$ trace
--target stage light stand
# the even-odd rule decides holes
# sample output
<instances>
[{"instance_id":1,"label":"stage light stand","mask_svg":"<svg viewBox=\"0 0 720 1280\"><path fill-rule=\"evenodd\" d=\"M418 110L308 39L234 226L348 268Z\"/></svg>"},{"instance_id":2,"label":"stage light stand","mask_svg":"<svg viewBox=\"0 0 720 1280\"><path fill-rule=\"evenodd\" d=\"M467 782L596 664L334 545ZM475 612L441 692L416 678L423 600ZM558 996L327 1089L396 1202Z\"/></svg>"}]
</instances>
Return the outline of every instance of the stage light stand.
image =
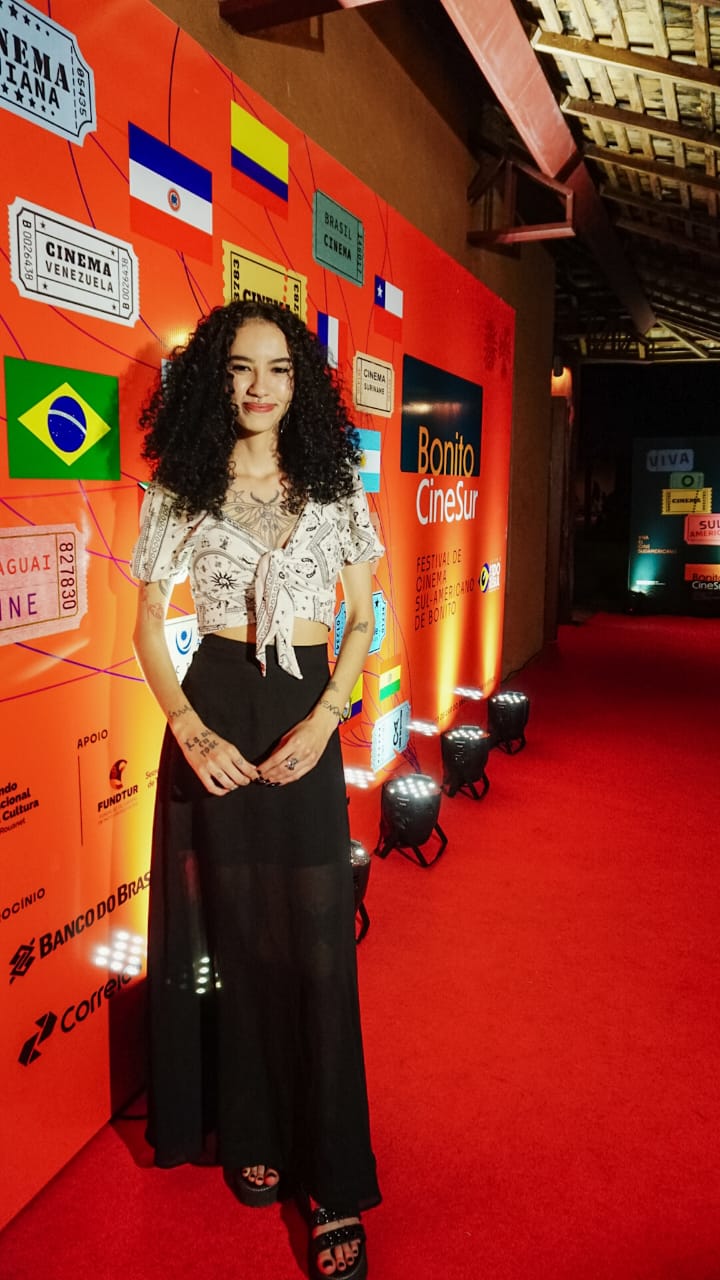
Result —
<instances>
[{"instance_id":1,"label":"stage light stand","mask_svg":"<svg viewBox=\"0 0 720 1280\"><path fill-rule=\"evenodd\" d=\"M356 943L358 944L365 938L370 926L370 918L364 903L369 880L371 865L371 857L360 841L350 839L350 859L353 872L354 895L356 912L360 920L360 928L356 935Z\"/></svg>"},{"instance_id":2,"label":"stage light stand","mask_svg":"<svg viewBox=\"0 0 720 1280\"><path fill-rule=\"evenodd\" d=\"M441 734L441 753L444 771L443 778L443 789L449 797L453 797L460 791L467 791L474 800L481 800L487 793L490 783L485 770L492 742L490 735L477 725L460 725ZM482 782L482 789L479 794L475 787L476 782Z\"/></svg>"},{"instance_id":3,"label":"stage light stand","mask_svg":"<svg viewBox=\"0 0 720 1280\"><path fill-rule=\"evenodd\" d=\"M447 845L447 838L438 821L442 790L436 781L430 776L418 773L395 776L382 785L380 831L376 855L384 859L394 847L407 857L411 856L405 851L410 848L415 856L414 860L423 868L431 867L440 857ZM430 837L433 831L439 836L440 845L434 857L428 861L420 848Z\"/></svg>"},{"instance_id":4,"label":"stage light stand","mask_svg":"<svg viewBox=\"0 0 720 1280\"><path fill-rule=\"evenodd\" d=\"M488 728L494 745L508 754L516 754L526 746L525 729L528 722L530 705L528 695L517 691L507 690L492 695L488 700Z\"/></svg>"}]
</instances>

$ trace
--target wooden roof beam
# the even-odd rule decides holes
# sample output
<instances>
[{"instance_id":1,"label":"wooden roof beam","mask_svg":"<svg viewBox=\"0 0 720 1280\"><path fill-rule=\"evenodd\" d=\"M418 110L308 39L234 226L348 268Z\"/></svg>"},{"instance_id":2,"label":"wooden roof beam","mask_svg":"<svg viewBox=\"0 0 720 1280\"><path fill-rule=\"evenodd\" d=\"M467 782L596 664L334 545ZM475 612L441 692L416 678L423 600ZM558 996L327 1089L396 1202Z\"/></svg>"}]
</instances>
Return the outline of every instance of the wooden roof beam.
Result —
<instances>
[{"instance_id":1,"label":"wooden roof beam","mask_svg":"<svg viewBox=\"0 0 720 1280\"><path fill-rule=\"evenodd\" d=\"M708 214L698 210L688 210L679 204L672 204L667 201L657 201L647 197L638 196L628 190L602 183L599 190L604 199L652 214L677 220L710 230L718 231L718 220Z\"/></svg>"},{"instance_id":2,"label":"wooden roof beam","mask_svg":"<svg viewBox=\"0 0 720 1280\"><path fill-rule=\"evenodd\" d=\"M662 316L658 316L659 321L663 326L668 334L694 353L699 357L703 359L708 359L709 355L708 351L700 346L689 338L685 336L677 329L669 324Z\"/></svg>"},{"instance_id":3,"label":"wooden roof beam","mask_svg":"<svg viewBox=\"0 0 720 1280\"><path fill-rule=\"evenodd\" d=\"M541 66L529 45L525 29L511 0L493 0L492 4L469 0L441 0L442 4L539 168L544 174L567 184L575 196L575 224L578 235L585 241L613 291L623 302L639 331L645 332L656 319L637 277L622 248L567 122L561 113Z\"/></svg>"},{"instance_id":4,"label":"wooden roof beam","mask_svg":"<svg viewBox=\"0 0 720 1280\"><path fill-rule=\"evenodd\" d=\"M684 184L702 191L720 192L720 179L695 170L682 168L658 161L652 161L643 156L621 152L614 148L602 148L589 144L585 149L585 157L601 163L656 176L666 181L678 184Z\"/></svg>"},{"instance_id":5,"label":"wooden roof beam","mask_svg":"<svg viewBox=\"0 0 720 1280\"><path fill-rule=\"evenodd\" d=\"M697 241L677 236L672 233L637 220L620 218L616 221L615 226L631 233L649 238L670 245L679 250L697 254L716 261L720 261L720 249L701 244Z\"/></svg>"},{"instance_id":6,"label":"wooden roof beam","mask_svg":"<svg viewBox=\"0 0 720 1280\"><path fill-rule=\"evenodd\" d=\"M545 52L562 59L571 58L633 72L658 79L667 79L677 84L685 84L694 88L720 92L720 72L676 59L667 59L622 48L599 41L590 41L545 31L537 28L531 38L532 47L538 52Z\"/></svg>"},{"instance_id":7,"label":"wooden roof beam","mask_svg":"<svg viewBox=\"0 0 720 1280\"><path fill-rule=\"evenodd\" d=\"M720 151L720 136L715 132L682 124L666 118L609 106L593 100L583 100L567 97L561 101L561 108L564 114L580 117L590 117L611 123L618 123L629 129L635 129L700 147Z\"/></svg>"}]
</instances>

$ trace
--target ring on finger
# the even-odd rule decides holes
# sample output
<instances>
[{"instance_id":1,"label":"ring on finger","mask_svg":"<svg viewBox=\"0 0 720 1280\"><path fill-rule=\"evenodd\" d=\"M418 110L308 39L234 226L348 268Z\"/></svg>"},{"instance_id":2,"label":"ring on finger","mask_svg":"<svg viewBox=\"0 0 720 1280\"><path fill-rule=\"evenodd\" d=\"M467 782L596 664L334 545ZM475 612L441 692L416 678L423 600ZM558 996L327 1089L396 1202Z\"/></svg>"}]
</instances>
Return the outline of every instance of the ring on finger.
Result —
<instances>
[{"instance_id":1,"label":"ring on finger","mask_svg":"<svg viewBox=\"0 0 720 1280\"><path fill-rule=\"evenodd\" d=\"M285 761L285 766L288 771L293 771L296 767L299 762L297 757L293 756Z\"/></svg>"}]
</instances>

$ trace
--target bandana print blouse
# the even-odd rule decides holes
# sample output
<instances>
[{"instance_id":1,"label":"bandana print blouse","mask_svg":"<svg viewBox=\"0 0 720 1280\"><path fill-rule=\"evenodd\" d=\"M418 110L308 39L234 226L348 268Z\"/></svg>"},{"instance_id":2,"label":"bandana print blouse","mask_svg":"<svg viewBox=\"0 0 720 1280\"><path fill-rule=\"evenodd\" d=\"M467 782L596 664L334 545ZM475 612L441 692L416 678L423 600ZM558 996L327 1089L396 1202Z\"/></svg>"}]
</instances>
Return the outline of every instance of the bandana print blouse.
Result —
<instances>
[{"instance_id":1,"label":"bandana print blouse","mask_svg":"<svg viewBox=\"0 0 720 1280\"><path fill-rule=\"evenodd\" d=\"M294 617L322 622L330 629L333 622L336 582L343 565L373 561L384 553L371 523L365 492L357 472L351 496L325 505L308 500L284 546L271 550L230 519L203 513L190 517L173 513L173 494L154 484L148 488L142 506L140 535L133 553L130 570L139 581L148 582L189 577L201 636L232 626L254 624L256 629L256 655L264 675L266 669L265 652L267 645L275 643L280 667L297 678L302 678L291 640Z\"/></svg>"}]
</instances>

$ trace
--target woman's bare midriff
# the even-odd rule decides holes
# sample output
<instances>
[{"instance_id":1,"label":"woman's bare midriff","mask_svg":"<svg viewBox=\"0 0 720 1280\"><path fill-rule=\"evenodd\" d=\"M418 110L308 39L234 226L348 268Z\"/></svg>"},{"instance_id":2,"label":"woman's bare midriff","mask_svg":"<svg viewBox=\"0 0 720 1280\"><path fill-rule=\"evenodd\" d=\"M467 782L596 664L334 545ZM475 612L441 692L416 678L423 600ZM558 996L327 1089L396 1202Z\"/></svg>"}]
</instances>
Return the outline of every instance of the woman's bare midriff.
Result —
<instances>
[{"instance_id":1,"label":"woman's bare midriff","mask_svg":"<svg viewBox=\"0 0 720 1280\"><path fill-rule=\"evenodd\" d=\"M328 638L328 629L323 623L300 618L295 618L293 623L292 644L299 647L326 643ZM254 642L256 637L254 624L224 628L215 633L222 637L243 642Z\"/></svg>"}]
</instances>

